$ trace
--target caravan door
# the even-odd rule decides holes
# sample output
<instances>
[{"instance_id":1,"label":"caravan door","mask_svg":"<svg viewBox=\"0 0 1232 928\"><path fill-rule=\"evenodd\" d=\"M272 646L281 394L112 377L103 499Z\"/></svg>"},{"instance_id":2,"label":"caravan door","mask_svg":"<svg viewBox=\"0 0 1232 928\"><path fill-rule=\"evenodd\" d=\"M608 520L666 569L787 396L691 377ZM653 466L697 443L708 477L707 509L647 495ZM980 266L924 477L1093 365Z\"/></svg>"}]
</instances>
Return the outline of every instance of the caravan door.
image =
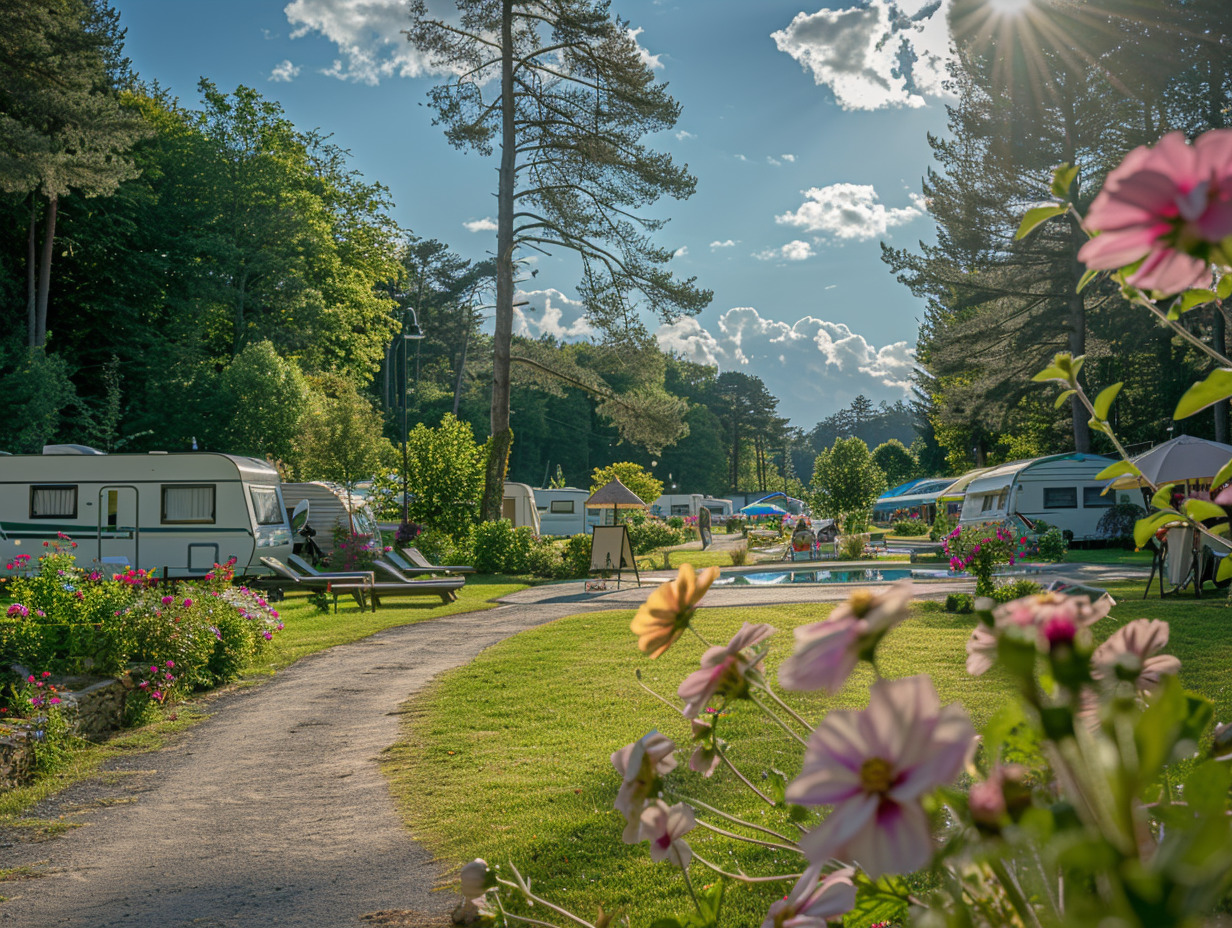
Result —
<instances>
[{"instance_id":1,"label":"caravan door","mask_svg":"<svg viewBox=\"0 0 1232 928\"><path fill-rule=\"evenodd\" d=\"M113 485L100 488L98 502L97 561L120 569L138 566L140 528L138 503L139 493L136 487L129 485Z\"/></svg>"}]
</instances>

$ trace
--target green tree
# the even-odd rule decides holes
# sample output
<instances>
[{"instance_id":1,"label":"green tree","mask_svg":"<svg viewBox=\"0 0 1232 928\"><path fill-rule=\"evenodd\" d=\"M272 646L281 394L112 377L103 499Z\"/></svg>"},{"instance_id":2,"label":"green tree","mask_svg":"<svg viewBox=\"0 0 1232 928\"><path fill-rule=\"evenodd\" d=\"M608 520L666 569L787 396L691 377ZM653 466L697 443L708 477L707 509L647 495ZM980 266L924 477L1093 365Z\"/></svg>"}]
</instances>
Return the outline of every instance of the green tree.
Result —
<instances>
[{"instance_id":1,"label":"green tree","mask_svg":"<svg viewBox=\"0 0 1232 928\"><path fill-rule=\"evenodd\" d=\"M233 453L262 458L268 456L294 465L295 441L309 404L309 391L303 375L294 363L280 357L268 340L246 345L219 377L217 410L219 422L211 442L212 446Z\"/></svg>"},{"instance_id":2,"label":"green tree","mask_svg":"<svg viewBox=\"0 0 1232 928\"><path fill-rule=\"evenodd\" d=\"M651 236L664 222L634 212L666 194L680 200L692 194L696 180L668 156L648 149L642 136L672 128L680 109L642 59L626 25L611 15L603 0L455 0L461 17L454 23L430 17L425 0L412 0L409 38L442 70L457 76L431 90L430 99L452 145L490 155L495 141L500 151L497 197L496 299L491 416L492 452L485 477L484 519L498 519L512 432L509 423L515 271L521 249L574 251L581 261L579 293L596 328L619 340L645 335L634 308L635 299L661 318L700 311L712 294L696 289L692 280L678 281L664 268L672 252L654 244ZM649 405L664 395L642 392L635 401Z\"/></svg>"},{"instance_id":3,"label":"green tree","mask_svg":"<svg viewBox=\"0 0 1232 928\"><path fill-rule=\"evenodd\" d=\"M872 460L883 472L889 486L894 487L918 475L919 463L914 454L897 439L891 439L876 447L872 452Z\"/></svg>"},{"instance_id":4,"label":"green tree","mask_svg":"<svg viewBox=\"0 0 1232 928\"><path fill-rule=\"evenodd\" d=\"M458 538L469 535L472 526L478 519L486 453L484 447L475 441L471 426L446 413L437 428L430 428L421 423L411 430L408 439L408 463L407 482L413 493L408 505L408 518Z\"/></svg>"},{"instance_id":5,"label":"green tree","mask_svg":"<svg viewBox=\"0 0 1232 928\"><path fill-rule=\"evenodd\" d=\"M393 460L394 449L383 436L381 417L368 399L360 394L351 380L336 376L315 377L315 385L320 392L314 399L314 406L304 420L296 443L299 469L304 479L336 482L346 487L349 503L353 489L360 481L370 478L385 464Z\"/></svg>"},{"instance_id":6,"label":"green tree","mask_svg":"<svg viewBox=\"0 0 1232 928\"><path fill-rule=\"evenodd\" d=\"M76 397L66 362L58 356L45 354L42 350L28 351L14 344L5 354L0 365L0 390L6 398L7 411L0 425L0 449L13 453L40 453L44 444L49 443L59 430L64 412L75 403Z\"/></svg>"},{"instance_id":7,"label":"green tree","mask_svg":"<svg viewBox=\"0 0 1232 928\"><path fill-rule=\"evenodd\" d=\"M819 454L815 461L811 484L812 494L811 503L814 510L826 517L834 518L850 532L866 523L875 500L886 488L886 477L874 462L867 446L860 438L852 438L836 440L832 448Z\"/></svg>"},{"instance_id":8,"label":"green tree","mask_svg":"<svg viewBox=\"0 0 1232 928\"><path fill-rule=\"evenodd\" d=\"M600 468L595 468L590 480L590 490L592 494L613 480L618 479L640 499L648 505L652 504L663 494L663 483L637 464L630 462L619 462Z\"/></svg>"}]
</instances>

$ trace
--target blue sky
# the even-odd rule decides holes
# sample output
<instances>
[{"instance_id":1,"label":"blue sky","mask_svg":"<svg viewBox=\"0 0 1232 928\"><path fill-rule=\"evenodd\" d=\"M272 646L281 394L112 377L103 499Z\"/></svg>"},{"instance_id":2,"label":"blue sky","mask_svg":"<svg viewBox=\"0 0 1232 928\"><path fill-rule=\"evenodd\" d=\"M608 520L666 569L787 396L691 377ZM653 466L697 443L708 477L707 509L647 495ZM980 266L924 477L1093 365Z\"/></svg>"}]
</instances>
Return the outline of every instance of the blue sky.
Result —
<instances>
[{"instance_id":1,"label":"blue sky","mask_svg":"<svg viewBox=\"0 0 1232 928\"><path fill-rule=\"evenodd\" d=\"M631 23L640 45L683 108L677 127L651 141L687 165L698 178L697 193L685 203L662 202L656 212L672 219L657 240L677 253L672 268L715 292L714 301L698 318L657 329L661 343L698 360L759 375L780 399L780 411L806 429L863 393L878 401L904 397L922 306L880 262L880 240L901 246L933 238L919 186L930 161L926 132L944 132L945 0L820 0L786 3L775 0L613 0L613 11ZM494 247L495 161L449 148L423 101L436 80L398 31L406 25L402 0L115 0L128 31L126 51L145 80L157 80L189 105L197 105L196 81L204 75L227 91L244 83L281 102L290 118L303 129L319 128L352 153L355 168L391 188L397 220L420 236L438 238L466 257L481 258ZM587 333L574 293L575 265L564 259L541 257L519 330L575 338Z\"/></svg>"}]
</instances>

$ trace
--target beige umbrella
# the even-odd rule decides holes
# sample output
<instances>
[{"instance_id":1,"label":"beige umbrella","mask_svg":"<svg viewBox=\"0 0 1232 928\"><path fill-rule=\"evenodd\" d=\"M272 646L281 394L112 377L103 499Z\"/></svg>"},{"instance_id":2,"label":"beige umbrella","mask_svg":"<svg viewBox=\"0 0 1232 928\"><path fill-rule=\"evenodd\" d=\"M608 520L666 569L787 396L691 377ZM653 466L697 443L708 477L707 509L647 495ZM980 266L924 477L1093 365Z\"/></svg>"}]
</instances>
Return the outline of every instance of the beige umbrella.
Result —
<instances>
[{"instance_id":1,"label":"beige umbrella","mask_svg":"<svg viewBox=\"0 0 1232 928\"><path fill-rule=\"evenodd\" d=\"M1179 436L1155 447L1133 458L1133 462L1145 477L1157 486L1169 483L1210 481L1232 457L1232 446L1192 436ZM1131 474L1124 474L1109 483L1108 489L1123 489L1145 486L1141 478Z\"/></svg>"},{"instance_id":2,"label":"beige umbrella","mask_svg":"<svg viewBox=\"0 0 1232 928\"><path fill-rule=\"evenodd\" d=\"M616 522L617 510L621 509L648 508L644 502L616 477L607 484L596 491L584 504L586 508L604 509L610 506L613 510L613 522Z\"/></svg>"}]
</instances>

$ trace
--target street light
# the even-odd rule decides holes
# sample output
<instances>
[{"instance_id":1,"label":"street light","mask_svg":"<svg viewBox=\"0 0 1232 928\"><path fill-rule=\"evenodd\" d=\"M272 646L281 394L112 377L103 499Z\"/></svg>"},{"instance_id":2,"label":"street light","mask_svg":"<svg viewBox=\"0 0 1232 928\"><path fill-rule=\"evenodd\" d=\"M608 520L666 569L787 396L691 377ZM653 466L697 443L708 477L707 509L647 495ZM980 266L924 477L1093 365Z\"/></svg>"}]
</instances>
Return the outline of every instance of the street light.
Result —
<instances>
[{"instance_id":1,"label":"street light","mask_svg":"<svg viewBox=\"0 0 1232 928\"><path fill-rule=\"evenodd\" d=\"M402 515L402 524L409 523L408 452L408 425L407 418L408 396L408 373L409 363L407 342L414 340L422 340L425 336L414 309L407 307L402 312L402 394L401 398L402 466L402 486L403 492Z\"/></svg>"}]
</instances>

